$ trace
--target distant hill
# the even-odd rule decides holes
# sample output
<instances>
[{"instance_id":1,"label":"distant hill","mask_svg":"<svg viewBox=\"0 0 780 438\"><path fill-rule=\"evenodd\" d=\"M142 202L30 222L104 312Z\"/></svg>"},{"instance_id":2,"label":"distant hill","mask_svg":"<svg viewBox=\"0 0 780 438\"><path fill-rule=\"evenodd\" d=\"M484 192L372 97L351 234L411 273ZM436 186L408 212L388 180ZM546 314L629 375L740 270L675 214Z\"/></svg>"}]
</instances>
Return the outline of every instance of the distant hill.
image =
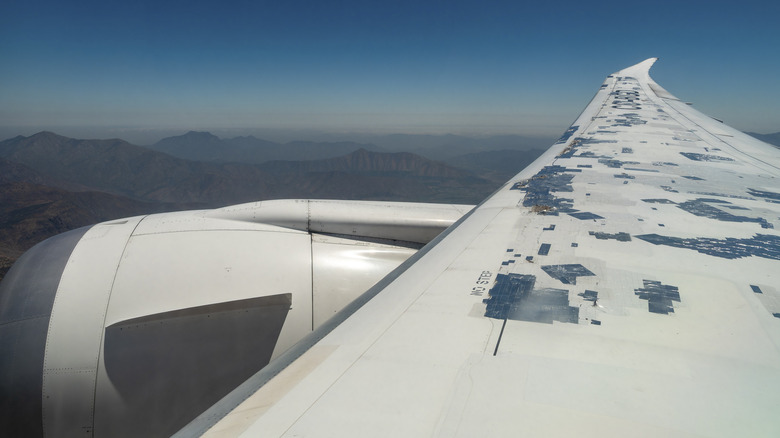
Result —
<instances>
[{"instance_id":1,"label":"distant hill","mask_svg":"<svg viewBox=\"0 0 780 438\"><path fill-rule=\"evenodd\" d=\"M477 138L450 134L440 135L416 134L390 134L387 135L363 138L374 144L383 151L392 152L402 151L409 152L434 160L446 161L462 155L484 152L504 150L525 151L536 149L546 149L555 142L555 138L538 137L514 135L502 135L482 137Z\"/></svg>"},{"instance_id":2,"label":"distant hill","mask_svg":"<svg viewBox=\"0 0 780 438\"><path fill-rule=\"evenodd\" d=\"M750 132L746 133L756 138L772 145L780 147L780 132L778 132L767 134L761 134Z\"/></svg>"},{"instance_id":3,"label":"distant hill","mask_svg":"<svg viewBox=\"0 0 780 438\"><path fill-rule=\"evenodd\" d=\"M151 149L169 154L173 156L190 160L225 163L230 162L254 164L277 160L315 160L335 157L349 153L361 148L376 149L373 145L368 145L350 142L314 142L298 141L286 143L278 143L250 136L222 139L210 133L191 131L183 135L164 138L150 147Z\"/></svg>"},{"instance_id":4,"label":"distant hill","mask_svg":"<svg viewBox=\"0 0 780 438\"><path fill-rule=\"evenodd\" d=\"M262 197L273 184L272 178L253 166L219 165L184 160L128 143L120 139L102 140L76 140L45 131L29 137L18 137L0 142L0 157L26 166L48 177L74 184L78 184L92 190L103 191L136 199L161 202L200 203L204 205L223 205Z\"/></svg>"},{"instance_id":5,"label":"distant hill","mask_svg":"<svg viewBox=\"0 0 780 438\"><path fill-rule=\"evenodd\" d=\"M198 161L219 161L226 156L231 154L223 148L223 140L212 134L207 132L202 132L190 131L183 135L164 138L148 148L180 158Z\"/></svg>"},{"instance_id":6,"label":"distant hill","mask_svg":"<svg viewBox=\"0 0 780 438\"><path fill-rule=\"evenodd\" d=\"M409 153L378 153L362 149L344 156L324 160L304 161L277 161L265 163L257 166L279 177L279 198L300 197L299 193L305 193L314 198L384 200L428 202L477 203L494 190L496 185L467 171Z\"/></svg>"},{"instance_id":7,"label":"distant hill","mask_svg":"<svg viewBox=\"0 0 780 438\"><path fill-rule=\"evenodd\" d=\"M16 163L0 158L0 184L3 184L17 182L26 182L40 184L47 184L51 185L56 182L50 178L44 176L24 165Z\"/></svg>"},{"instance_id":8,"label":"distant hill","mask_svg":"<svg viewBox=\"0 0 780 438\"><path fill-rule=\"evenodd\" d=\"M18 137L0 142L0 158L19 164L51 179L97 191L103 191L140 200L157 202L198 203L210 207L278 197L281 192L288 197L292 189L299 191L300 198L307 196L307 175L320 172L340 172L350 174L355 184L361 184L360 194L374 199L379 196L371 191L370 176L401 178L418 177L451 179L468 178L468 184L483 186L486 182L465 171L409 153L379 153L362 149L350 154L325 160L291 161L280 161L258 165L235 163L208 163L185 160L137 146L118 139L106 140L78 140L44 132L28 137ZM394 200L403 200L413 196L416 201L425 190L406 194L397 190L392 192ZM332 194L337 197L340 190L356 194L355 188L344 186L350 182L340 178L341 186L333 187ZM295 175L294 179L279 177L280 172ZM434 198L436 193L427 193Z\"/></svg>"},{"instance_id":9,"label":"distant hill","mask_svg":"<svg viewBox=\"0 0 780 438\"><path fill-rule=\"evenodd\" d=\"M297 172L349 172L365 174L377 174L384 173L389 175L444 178L456 178L473 177L470 173L461 169L457 169L441 162L433 161L415 154L403 152L391 153L381 153L360 149L349 154L339 157L321 160L303 161L274 161L262 164L259 167L270 172Z\"/></svg>"},{"instance_id":10,"label":"distant hill","mask_svg":"<svg viewBox=\"0 0 780 438\"><path fill-rule=\"evenodd\" d=\"M533 149L529 150L507 150L489 151L473 153L457 156L446 160L447 164L470 171L483 177L500 184L504 183L530 164L544 152L544 149Z\"/></svg>"}]
</instances>

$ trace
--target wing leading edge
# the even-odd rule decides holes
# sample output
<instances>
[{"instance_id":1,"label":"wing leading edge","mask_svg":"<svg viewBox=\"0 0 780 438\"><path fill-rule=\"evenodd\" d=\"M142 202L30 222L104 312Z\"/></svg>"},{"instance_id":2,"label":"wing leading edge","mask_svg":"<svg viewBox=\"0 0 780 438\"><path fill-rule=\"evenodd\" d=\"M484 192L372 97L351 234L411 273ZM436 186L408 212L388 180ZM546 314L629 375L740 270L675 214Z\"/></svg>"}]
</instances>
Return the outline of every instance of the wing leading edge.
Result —
<instances>
[{"instance_id":1,"label":"wing leading edge","mask_svg":"<svg viewBox=\"0 0 780 438\"><path fill-rule=\"evenodd\" d=\"M703 115L664 90L648 76L654 58L610 75L572 127L541 157L347 309L190 424L180 434L268 436L470 436L498 435L527 436L665 435L680 436L776 436L780 430L780 296L780 153L770 146Z\"/></svg>"}]
</instances>

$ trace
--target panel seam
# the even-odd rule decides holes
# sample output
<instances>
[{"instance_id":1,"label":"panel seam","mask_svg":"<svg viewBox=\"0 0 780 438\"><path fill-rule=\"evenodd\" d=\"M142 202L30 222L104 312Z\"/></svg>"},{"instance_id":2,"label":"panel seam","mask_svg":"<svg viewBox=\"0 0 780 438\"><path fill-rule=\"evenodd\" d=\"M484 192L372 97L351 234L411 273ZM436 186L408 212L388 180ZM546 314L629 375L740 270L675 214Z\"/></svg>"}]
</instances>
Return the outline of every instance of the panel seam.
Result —
<instances>
[{"instance_id":1,"label":"panel seam","mask_svg":"<svg viewBox=\"0 0 780 438\"><path fill-rule=\"evenodd\" d=\"M124 257L130 241L138 227L149 215L145 215L136 223L132 231L129 233L121 254L117 262L105 306L103 310L102 320L103 318L102 326L100 330L100 338L98 346L99 347L95 365L95 380L93 388L92 409L92 431L91 435L94 436L95 430L96 408L97 387L99 379L99 369L100 359L104 352L104 340L106 319L109 305L118 273L119 268Z\"/></svg>"}]
</instances>

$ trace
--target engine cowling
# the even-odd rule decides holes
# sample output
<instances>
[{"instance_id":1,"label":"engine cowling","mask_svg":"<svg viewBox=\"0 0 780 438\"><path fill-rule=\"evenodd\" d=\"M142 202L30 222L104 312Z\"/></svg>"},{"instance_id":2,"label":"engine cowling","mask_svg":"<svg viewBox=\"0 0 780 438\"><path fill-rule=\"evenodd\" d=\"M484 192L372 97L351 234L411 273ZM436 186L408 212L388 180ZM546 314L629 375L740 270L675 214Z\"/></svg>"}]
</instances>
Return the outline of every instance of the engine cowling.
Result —
<instances>
[{"instance_id":1,"label":"engine cowling","mask_svg":"<svg viewBox=\"0 0 780 438\"><path fill-rule=\"evenodd\" d=\"M4 399L0 404L0 429L12 434L59 436L169 436L356 298L469 210L472 206L344 201L284 200L245 204L221 209L148 215L103 223L53 237L25 253L0 285L0 382Z\"/></svg>"}]
</instances>

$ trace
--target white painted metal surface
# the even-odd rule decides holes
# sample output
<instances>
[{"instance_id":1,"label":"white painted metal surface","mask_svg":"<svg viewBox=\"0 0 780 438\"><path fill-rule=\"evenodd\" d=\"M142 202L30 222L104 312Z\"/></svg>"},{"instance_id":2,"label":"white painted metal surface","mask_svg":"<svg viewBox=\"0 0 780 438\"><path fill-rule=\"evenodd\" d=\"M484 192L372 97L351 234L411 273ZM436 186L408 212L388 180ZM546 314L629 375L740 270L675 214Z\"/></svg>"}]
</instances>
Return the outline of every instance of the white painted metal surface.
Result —
<instances>
[{"instance_id":1,"label":"white painted metal surface","mask_svg":"<svg viewBox=\"0 0 780 438\"><path fill-rule=\"evenodd\" d=\"M427 243L466 213L472 209L473 205L437 204L369 201L313 200L272 200L232 206L212 211L208 215L212 217L251 222L256 222L315 233L334 234L376 238L421 243Z\"/></svg>"},{"instance_id":2,"label":"white painted metal surface","mask_svg":"<svg viewBox=\"0 0 780 438\"><path fill-rule=\"evenodd\" d=\"M63 437L92 433L95 390L105 316L116 269L120 262L123 248L130 234L141 218L136 216L119 225L104 224L93 227L80 240L69 259L57 290L48 330L43 375L43 428Z\"/></svg>"},{"instance_id":3,"label":"white painted metal surface","mask_svg":"<svg viewBox=\"0 0 780 438\"><path fill-rule=\"evenodd\" d=\"M312 234L311 250L312 268L312 290L313 310L312 325L315 329L351 302L362 292L368 289L416 252L417 248L400 247L396 245L376 243L319 234Z\"/></svg>"},{"instance_id":4,"label":"white painted metal surface","mask_svg":"<svg viewBox=\"0 0 780 438\"><path fill-rule=\"evenodd\" d=\"M183 317L211 318L210 313L198 313L193 309L267 296L291 296L291 304L282 317L281 333L271 342L268 357L277 357L417 251L425 243L458 219L470 206L392 203L388 205L364 202L292 200L248 204L210 211L192 211L136 217L95 225L80 239L66 265L54 299L46 342L43 369L43 429L45 436L133 435L132 431L117 430L116 424L139 423L121 390L116 387L122 362L161 360L156 357L115 357L115 368L109 370L105 359L108 328L130 322L128 329L144 327L116 350L149 355L149 345L132 345L150 332L149 324L177 326ZM165 426L165 408L176 412L177 406L162 406L154 427ZM171 315L151 324L143 318ZM215 327L233 331L228 321ZM132 388L137 401L145 391ZM148 391L172 390L150 385ZM148 434L155 429L140 429L137 433ZM175 343L175 332L166 334ZM219 366L219 357L210 366ZM233 339L218 339L229 344ZM191 384L199 382L194 375Z\"/></svg>"},{"instance_id":5,"label":"white painted metal surface","mask_svg":"<svg viewBox=\"0 0 780 438\"><path fill-rule=\"evenodd\" d=\"M211 436L723 436L780 436L780 272L780 154L778 150L703 115L662 89L648 77L651 59L609 76L572 128L550 150L438 240L429 245L369 293L372 298L337 325L306 339L181 432Z\"/></svg>"}]
</instances>

